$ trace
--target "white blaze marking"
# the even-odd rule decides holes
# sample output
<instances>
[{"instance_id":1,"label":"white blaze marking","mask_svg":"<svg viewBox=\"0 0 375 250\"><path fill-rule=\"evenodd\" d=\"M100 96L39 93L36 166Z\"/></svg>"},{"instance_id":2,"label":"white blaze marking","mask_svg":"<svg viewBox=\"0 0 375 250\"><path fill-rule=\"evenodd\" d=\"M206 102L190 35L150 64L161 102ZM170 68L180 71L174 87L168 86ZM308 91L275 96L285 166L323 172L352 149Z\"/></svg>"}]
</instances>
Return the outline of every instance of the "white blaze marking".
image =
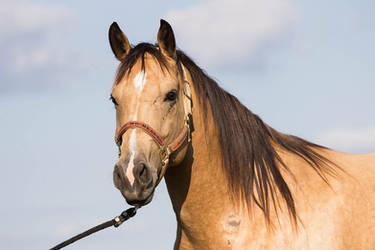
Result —
<instances>
[{"instance_id":1,"label":"white blaze marking","mask_svg":"<svg viewBox=\"0 0 375 250\"><path fill-rule=\"evenodd\" d=\"M134 86L137 88L137 94L136 105L136 109L135 107L136 112L133 118L133 122L137 120L138 109L139 105L139 97L143 89L146 84L146 73L142 70L134 77L133 82ZM132 131L129 143L129 149L130 151L135 152L136 150L136 136L135 129L132 129Z\"/></svg>"},{"instance_id":2,"label":"white blaze marking","mask_svg":"<svg viewBox=\"0 0 375 250\"><path fill-rule=\"evenodd\" d=\"M131 185L132 186L134 182L135 178L134 177L133 171L134 167L134 158L135 152L133 151L130 157L127 169L126 170L126 175Z\"/></svg>"},{"instance_id":3,"label":"white blaze marking","mask_svg":"<svg viewBox=\"0 0 375 250\"><path fill-rule=\"evenodd\" d=\"M133 129L132 130L129 142L129 150L131 154L128 165L126 171L126 175L132 187L135 179L133 172L134 166L134 159L136 151L136 131L137 130ZM137 120L138 109L139 103L139 97L143 89L146 84L146 73L142 70L134 77L133 82L133 83L137 90L136 108L136 112L133 118L133 122Z\"/></svg>"},{"instance_id":4,"label":"white blaze marking","mask_svg":"<svg viewBox=\"0 0 375 250\"><path fill-rule=\"evenodd\" d=\"M134 77L133 82L134 86L137 88L138 92L138 98L140 94L141 93L146 83L146 75L147 75L143 70L141 71Z\"/></svg>"}]
</instances>

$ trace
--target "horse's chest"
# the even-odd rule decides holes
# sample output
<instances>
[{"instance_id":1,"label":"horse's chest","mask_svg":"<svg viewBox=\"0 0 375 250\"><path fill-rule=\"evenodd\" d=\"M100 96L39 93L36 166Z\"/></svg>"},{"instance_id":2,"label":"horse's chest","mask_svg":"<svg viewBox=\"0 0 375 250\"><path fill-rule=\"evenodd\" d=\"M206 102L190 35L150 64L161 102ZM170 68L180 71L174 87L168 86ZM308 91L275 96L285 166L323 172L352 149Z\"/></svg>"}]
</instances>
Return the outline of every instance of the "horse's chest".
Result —
<instances>
[{"instance_id":1,"label":"horse's chest","mask_svg":"<svg viewBox=\"0 0 375 250\"><path fill-rule=\"evenodd\" d=\"M237 246L243 242L243 237L244 237L243 233L241 229L243 229L243 225L241 227L241 223L243 224L243 220L240 215L231 214L230 215L225 217L222 221L221 224L223 232L223 237L222 235L225 244L227 248L232 249L237 249Z\"/></svg>"}]
</instances>

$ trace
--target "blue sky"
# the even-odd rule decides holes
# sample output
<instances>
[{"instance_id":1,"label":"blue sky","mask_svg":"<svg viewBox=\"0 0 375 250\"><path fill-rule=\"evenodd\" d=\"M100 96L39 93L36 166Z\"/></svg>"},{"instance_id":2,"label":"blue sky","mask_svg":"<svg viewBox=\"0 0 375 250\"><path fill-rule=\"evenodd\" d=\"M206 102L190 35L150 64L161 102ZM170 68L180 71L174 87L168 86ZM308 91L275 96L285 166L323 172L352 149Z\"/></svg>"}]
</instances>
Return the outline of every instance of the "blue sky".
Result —
<instances>
[{"instance_id":1,"label":"blue sky","mask_svg":"<svg viewBox=\"0 0 375 250\"><path fill-rule=\"evenodd\" d=\"M155 1L34 1L0 0L0 164L2 172L0 179L1 208L0 249L45 249L89 227L108 219L122 211L127 206L112 182L112 172L117 152L113 139L115 123L114 110L108 99L117 63L110 49L107 39L108 26L117 20L133 45L142 41L155 42L160 18L165 18L174 27L178 46L186 52L227 90L235 95L254 112L275 128L339 150L354 153L375 151L375 118L373 114L375 86L375 32L374 1L350 1L234 0L228 4L225 0ZM71 249L171 249L175 238L175 219L164 183L162 181L151 204L139 211L139 215L117 230L109 229L74 245Z\"/></svg>"}]
</instances>

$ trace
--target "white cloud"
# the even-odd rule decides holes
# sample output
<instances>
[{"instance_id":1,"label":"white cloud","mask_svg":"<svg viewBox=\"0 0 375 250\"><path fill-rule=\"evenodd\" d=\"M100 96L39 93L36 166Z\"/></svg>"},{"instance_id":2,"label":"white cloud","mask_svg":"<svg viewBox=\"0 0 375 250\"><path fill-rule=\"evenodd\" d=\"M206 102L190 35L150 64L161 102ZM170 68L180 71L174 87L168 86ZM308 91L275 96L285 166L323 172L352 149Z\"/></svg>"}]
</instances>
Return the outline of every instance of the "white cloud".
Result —
<instances>
[{"instance_id":1,"label":"white cloud","mask_svg":"<svg viewBox=\"0 0 375 250\"><path fill-rule=\"evenodd\" d=\"M1 0L0 3L1 6L0 11L0 33L4 35L5 34L17 33L22 32L22 33L39 31L50 27L65 20L71 13L69 9L64 7L47 6L35 3L32 3L20 0Z\"/></svg>"},{"instance_id":2,"label":"white cloud","mask_svg":"<svg viewBox=\"0 0 375 250\"><path fill-rule=\"evenodd\" d=\"M349 129L336 129L323 133L317 137L316 142L323 145L327 146L331 148L349 152L358 153L362 151L371 151L375 152L375 128L366 128L361 130Z\"/></svg>"},{"instance_id":3,"label":"white cloud","mask_svg":"<svg viewBox=\"0 0 375 250\"><path fill-rule=\"evenodd\" d=\"M171 11L167 13L166 18L172 25L177 35L177 43L181 48L185 48L193 54L200 62L214 66L225 66L257 56L266 44L283 36L283 35L297 19L297 10L290 0L234 0L230 1L224 0L206 0L194 6L184 9Z\"/></svg>"},{"instance_id":4,"label":"white cloud","mask_svg":"<svg viewBox=\"0 0 375 250\"><path fill-rule=\"evenodd\" d=\"M54 6L20 0L0 0L0 77L1 82L0 87L1 92L11 89L30 87L35 84L42 85L48 82L47 78L55 74L54 69L65 69L68 64L64 59L66 56L62 50L56 50L56 45L63 36L66 25L72 16L72 11L68 8L60 6ZM32 83L33 79L36 82Z\"/></svg>"}]
</instances>

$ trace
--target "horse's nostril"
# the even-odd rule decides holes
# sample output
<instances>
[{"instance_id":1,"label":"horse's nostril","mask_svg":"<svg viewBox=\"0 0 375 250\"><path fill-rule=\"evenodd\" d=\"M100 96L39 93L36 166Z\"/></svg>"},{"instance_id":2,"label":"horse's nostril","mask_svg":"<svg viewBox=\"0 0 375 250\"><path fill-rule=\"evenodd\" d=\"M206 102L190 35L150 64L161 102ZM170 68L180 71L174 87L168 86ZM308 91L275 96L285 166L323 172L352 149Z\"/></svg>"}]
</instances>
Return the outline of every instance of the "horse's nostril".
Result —
<instances>
[{"instance_id":1,"label":"horse's nostril","mask_svg":"<svg viewBox=\"0 0 375 250\"><path fill-rule=\"evenodd\" d=\"M140 175L141 177L145 172L145 168L146 168L144 164L141 164L141 168Z\"/></svg>"},{"instance_id":2,"label":"horse's nostril","mask_svg":"<svg viewBox=\"0 0 375 250\"><path fill-rule=\"evenodd\" d=\"M146 165L142 163L140 163L139 168L140 169L139 173L139 177L140 181L144 183L148 181L148 170Z\"/></svg>"},{"instance_id":3,"label":"horse's nostril","mask_svg":"<svg viewBox=\"0 0 375 250\"><path fill-rule=\"evenodd\" d=\"M120 171L118 166L116 164L113 175L114 181L115 186L119 188L122 186L121 175Z\"/></svg>"}]
</instances>

